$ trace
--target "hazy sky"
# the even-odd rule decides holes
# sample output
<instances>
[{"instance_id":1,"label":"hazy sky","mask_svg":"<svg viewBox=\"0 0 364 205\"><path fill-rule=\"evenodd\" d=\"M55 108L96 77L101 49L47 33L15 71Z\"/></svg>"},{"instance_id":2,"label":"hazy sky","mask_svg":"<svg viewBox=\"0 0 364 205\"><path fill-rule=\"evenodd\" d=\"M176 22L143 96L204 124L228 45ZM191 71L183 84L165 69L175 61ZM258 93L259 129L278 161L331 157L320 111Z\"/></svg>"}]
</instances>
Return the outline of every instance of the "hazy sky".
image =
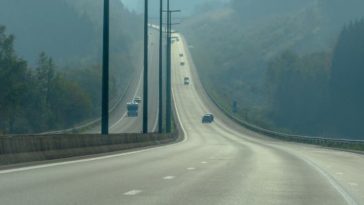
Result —
<instances>
[{"instance_id":1,"label":"hazy sky","mask_svg":"<svg viewBox=\"0 0 364 205\"><path fill-rule=\"evenodd\" d=\"M215 0L170 0L172 9L177 9L177 8L182 10L184 14L190 14L197 5L205 2L212 1L217 1ZM144 0L120 0L131 10L133 10L139 12L143 11L144 7ZM152 13L159 10L159 0L149 0L150 9ZM219 1L226 2L230 0L216 0ZM166 0L163 1L166 2Z\"/></svg>"},{"instance_id":2,"label":"hazy sky","mask_svg":"<svg viewBox=\"0 0 364 205\"><path fill-rule=\"evenodd\" d=\"M139 11L143 9L143 0L121 0L130 10Z\"/></svg>"}]
</instances>

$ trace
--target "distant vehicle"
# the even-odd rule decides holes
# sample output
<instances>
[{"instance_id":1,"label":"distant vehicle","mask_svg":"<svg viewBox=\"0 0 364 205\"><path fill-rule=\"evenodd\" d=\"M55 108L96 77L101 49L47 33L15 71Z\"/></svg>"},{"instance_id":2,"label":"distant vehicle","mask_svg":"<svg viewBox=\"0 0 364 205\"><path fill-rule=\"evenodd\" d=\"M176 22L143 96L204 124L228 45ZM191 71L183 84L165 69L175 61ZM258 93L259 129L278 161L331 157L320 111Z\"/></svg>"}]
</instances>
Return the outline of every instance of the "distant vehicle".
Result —
<instances>
[{"instance_id":1,"label":"distant vehicle","mask_svg":"<svg viewBox=\"0 0 364 205\"><path fill-rule=\"evenodd\" d=\"M138 110L139 106L138 103L137 103L133 101L128 103L127 104L127 116L130 117L137 117L138 115Z\"/></svg>"},{"instance_id":2,"label":"distant vehicle","mask_svg":"<svg viewBox=\"0 0 364 205\"><path fill-rule=\"evenodd\" d=\"M133 101L139 104L142 102L142 98L138 96L136 97L134 97Z\"/></svg>"},{"instance_id":3,"label":"distant vehicle","mask_svg":"<svg viewBox=\"0 0 364 205\"><path fill-rule=\"evenodd\" d=\"M189 77L185 77L184 80L184 85L189 85L190 83L190 78Z\"/></svg>"},{"instance_id":4,"label":"distant vehicle","mask_svg":"<svg viewBox=\"0 0 364 205\"><path fill-rule=\"evenodd\" d=\"M180 62L180 65L183 66L185 65L185 62Z\"/></svg>"},{"instance_id":5,"label":"distant vehicle","mask_svg":"<svg viewBox=\"0 0 364 205\"><path fill-rule=\"evenodd\" d=\"M214 117L213 114L205 114L202 118L202 123L206 124L211 123L214 121Z\"/></svg>"},{"instance_id":6,"label":"distant vehicle","mask_svg":"<svg viewBox=\"0 0 364 205\"><path fill-rule=\"evenodd\" d=\"M183 53L180 53L179 56L182 57L184 56Z\"/></svg>"}]
</instances>

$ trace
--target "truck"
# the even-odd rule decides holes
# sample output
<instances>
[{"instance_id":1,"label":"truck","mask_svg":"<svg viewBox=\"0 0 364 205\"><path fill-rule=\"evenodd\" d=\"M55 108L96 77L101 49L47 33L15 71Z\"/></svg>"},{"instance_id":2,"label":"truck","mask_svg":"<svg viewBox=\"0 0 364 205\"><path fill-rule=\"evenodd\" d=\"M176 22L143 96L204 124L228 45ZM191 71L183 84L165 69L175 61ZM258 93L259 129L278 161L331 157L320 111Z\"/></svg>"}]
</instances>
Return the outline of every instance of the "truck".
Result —
<instances>
[{"instance_id":1,"label":"truck","mask_svg":"<svg viewBox=\"0 0 364 205\"><path fill-rule=\"evenodd\" d=\"M137 102L133 101L128 103L127 104L127 116L130 117L136 117L138 116L138 112L139 106Z\"/></svg>"}]
</instances>

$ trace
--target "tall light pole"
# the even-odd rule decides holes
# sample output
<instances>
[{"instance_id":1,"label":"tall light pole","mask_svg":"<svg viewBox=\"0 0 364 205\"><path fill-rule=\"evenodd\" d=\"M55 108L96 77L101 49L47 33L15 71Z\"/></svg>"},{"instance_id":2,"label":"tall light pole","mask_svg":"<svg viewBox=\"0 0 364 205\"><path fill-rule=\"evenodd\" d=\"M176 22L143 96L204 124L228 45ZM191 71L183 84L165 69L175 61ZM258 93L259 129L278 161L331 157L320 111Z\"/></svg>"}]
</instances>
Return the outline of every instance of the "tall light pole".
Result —
<instances>
[{"instance_id":1,"label":"tall light pole","mask_svg":"<svg viewBox=\"0 0 364 205\"><path fill-rule=\"evenodd\" d=\"M109 0L104 0L104 7L103 28L103 61L102 82L102 115L101 134L106 135L110 134L109 133Z\"/></svg>"},{"instance_id":2,"label":"tall light pole","mask_svg":"<svg viewBox=\"0 0 364 205\"><path fill-rule=\"evenodd\" d=\"M159 100L158 127L159 133L162 133L163 131L163 41L163 0L160 0L160 24L159 28L160 32L159 41Z\"/></svg>"},{"instance_id":3,"label":"tall light pole","mask_svg":"<svg viewBox=\"0 0 364 205\"><path fill-rule=\"evenodd\" d=\"M171 21L170 4L170 0L167 0L167 69L166 92L166 132L169 133L171 132L171 113L172 108L171 101L171 94L172 96L171 89Z\"/></svg>"},{"instance_id":4,"label":"tall light pole","mask_svg":"<svg viewBox=\"0 0 364 205\"><path fill-rule=\"evenodd\" d=\"M148 0L145 0L144 13L144 68L143 83L144 81L143 88L143 132L144 134L148 133L148 42L149 44L148 37Z\"/></svg>"},{"instance_id":5,"label":"tall light pole","mask_svg":"<svg viewBox=\"0 0 364 205\"><path fill-rule=\"evenodd\" d=\"M180 10L171 10L170 7L170 0L167 0L167 70L166 91L166 132L169 133L172 131L172 98L171 77L172 57L172 13L176 12L180 12Z\"/></svg>"}]
</instances>

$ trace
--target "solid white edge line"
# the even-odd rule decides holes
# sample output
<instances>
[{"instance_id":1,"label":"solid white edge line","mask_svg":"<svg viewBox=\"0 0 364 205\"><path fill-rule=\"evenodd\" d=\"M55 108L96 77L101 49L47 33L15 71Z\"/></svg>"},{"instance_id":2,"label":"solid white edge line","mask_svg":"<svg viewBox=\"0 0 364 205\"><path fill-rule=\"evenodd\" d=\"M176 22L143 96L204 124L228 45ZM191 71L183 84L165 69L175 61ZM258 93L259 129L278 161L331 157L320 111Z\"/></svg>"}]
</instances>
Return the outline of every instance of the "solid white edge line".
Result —
<instances>
[{"instance_id":1,"label":"solid white edge line","mask_svg":"<svg viewBox=\"0 0 364 205\"><path fill-rule=\"evenodd\" d=\"M304 158L305 157L300 157L300 158L322 175L322 176L328 180L328 181L337 192L341 195L348 205L358 205L358 204L346 190L330 175L323 170L317 165L313 162L308 159Z\"/></svg>"},{"instance_id":2,"label":"solid white edge line","mask_svg":"<svg viewBox=\"0 0 364 205\"><path fill-rule=\"evenodd\" d=\"M143 73L142 71L139 77L138 87L137 88L134 94L133 100L136 96L138 92L139 94L140 86L141 88L142 75L143 77ZM121 118L109 128L112 129L117 126L120 122L124 120L127 114L127 112L125 112Z\"/></svg>"},{"instance_id":3,"label":"solid white edge line","mask_svg":"<svg viewBox=\"0 0 364 205\"><path fill-rule=\"evenodd\" d=\"M135 151L118 154L116 154L105 156L92 158L86 159L77 160L62 162L53 163L41 165L31 166L29 167L17 168L6 170L2 170L1 169L0 174L14 173L17 172L34 170L39 169L53 167L66 165L70 165L79 163L90 162L100 160L113 158L130 155L140 153L157 149L162 147L153 147L155 148L150 148L142 150Z\"/></svg>"},{"instance_id":4,"label":"solid white edge line","mask_svg":"<svg viewBox=\"0 0 364 205\"><path fill-rule=\"evenodd\" d=\"M157 131L158 122L159 114L159 108L158 108L156 113L158 113L156 115L155 122L153 126L152 131Z\"/></svg>"}]
</instances>

